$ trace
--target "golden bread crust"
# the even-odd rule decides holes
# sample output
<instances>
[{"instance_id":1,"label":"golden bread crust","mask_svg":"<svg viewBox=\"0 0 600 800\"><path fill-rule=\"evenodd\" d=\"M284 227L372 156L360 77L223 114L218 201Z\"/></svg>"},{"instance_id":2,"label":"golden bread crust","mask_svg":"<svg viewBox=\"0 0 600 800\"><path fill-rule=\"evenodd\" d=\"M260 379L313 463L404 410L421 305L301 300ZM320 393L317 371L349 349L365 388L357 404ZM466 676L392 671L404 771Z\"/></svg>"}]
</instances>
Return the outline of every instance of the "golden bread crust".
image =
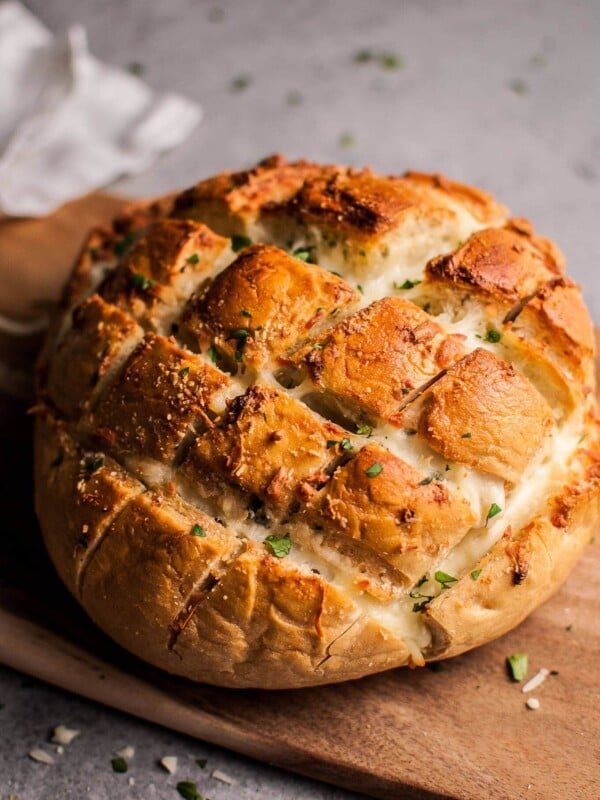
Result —
<instances>
[{"instance_id":1,"label":"golden bread crust","mask_svg":"<svg viewBox=\"0 0 600 800\"><path fill-rule=\"evenodd\" d=\"M47 549L63 581L98 625L124 647L161 668L189 678L232 687L291 688L345 680L397 666L446 658L488 641L515 626L561 584L588 540L600 513L600 428L595 400L593 327L577 286L565 275L564 258L553 244L481 191L434 174L410 173L395 178L335 165L325 166L273 156L252 169L209 178L175 197L132 205L109 229L92 232L79 257L39 360L35 442L36 507Z\"/></svg>"}]
</instances>

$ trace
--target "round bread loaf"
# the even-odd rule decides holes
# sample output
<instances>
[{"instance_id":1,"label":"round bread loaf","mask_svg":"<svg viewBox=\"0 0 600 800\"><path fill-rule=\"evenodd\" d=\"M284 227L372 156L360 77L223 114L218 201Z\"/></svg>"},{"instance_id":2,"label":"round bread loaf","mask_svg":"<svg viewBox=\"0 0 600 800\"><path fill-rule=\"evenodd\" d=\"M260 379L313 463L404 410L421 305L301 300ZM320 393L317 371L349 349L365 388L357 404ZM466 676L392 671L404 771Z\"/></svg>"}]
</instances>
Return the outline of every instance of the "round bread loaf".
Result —
<instances>
[{"instance_id":1,"label":"round bread loaf","mask_svg":"<svg viewBox=\"0 0 600 800\"><path fill-rule=\"evenodd\" d=\"M593 532L600 506L600 442L595 404L593 328L578 287L567 277L559 250L481 191L429 174L382 177L371 172L271 157L249 171L217 175L172 198L130 207L110 230L94 230L80 255L39 362L35 476L37 511L48 551L63 581L96 623L123 647L164 670L200 681L235 687L285 688L340 681L390 668L446 658L491 640L515 626L561 584Z\"/></svg>"}]
</instances>

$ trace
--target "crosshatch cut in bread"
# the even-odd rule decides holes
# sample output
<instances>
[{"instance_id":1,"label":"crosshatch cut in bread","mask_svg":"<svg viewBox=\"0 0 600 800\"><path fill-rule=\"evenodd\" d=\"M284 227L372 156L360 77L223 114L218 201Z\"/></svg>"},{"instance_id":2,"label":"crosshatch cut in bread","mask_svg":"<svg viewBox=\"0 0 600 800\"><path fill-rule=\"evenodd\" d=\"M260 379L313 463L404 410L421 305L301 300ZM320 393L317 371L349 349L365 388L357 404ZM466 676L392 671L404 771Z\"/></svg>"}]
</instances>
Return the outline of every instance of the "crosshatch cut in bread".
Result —
<instances>
[{"instance_id":1,"label":"crosshatch cut in bread","mask_svg":"<svg viewBox=\"0 0 600 800\"><path fill-rule=\"evenodd\" d=\"M591 535L600 511L600 433L594 397L594 343L591 319L556 247L485 193L431 174L384 177L365 170L287 161L276 155L247 171L217 175L163 201L134 204L109 229L93 231L80 254L39 361L35 473L37 511L48 551L63 581L96 623L120 644L160 668L192 679L232 687L286 688L340 681L403 665L417 666L479 646L514 627L561 585Z\"/></svg>"}]
</instances>

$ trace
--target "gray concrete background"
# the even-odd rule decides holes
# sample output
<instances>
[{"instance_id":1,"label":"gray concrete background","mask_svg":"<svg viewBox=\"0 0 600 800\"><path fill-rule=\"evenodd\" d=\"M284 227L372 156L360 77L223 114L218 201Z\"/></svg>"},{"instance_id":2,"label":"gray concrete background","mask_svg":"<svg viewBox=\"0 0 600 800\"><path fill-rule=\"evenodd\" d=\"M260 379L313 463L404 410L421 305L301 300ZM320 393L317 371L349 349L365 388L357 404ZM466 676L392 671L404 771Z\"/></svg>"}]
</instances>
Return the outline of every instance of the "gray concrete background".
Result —
<instances>
[{"instance_id":1,"label":"gray concrete background","mask_svg":"<svg viewBox=\"0 0 600 800\"><path fill-rule=\"evenodd\" d=\"M183 186L220 169L247 166L270 152L373 166L384 172L401 172L409 168L442 172L492 191L517 214L530 217L539 231L554 238L567 254L571 274L581 283L597 324L600 320L600 4L597 0L432 0L351 2L347 0L213 0L28 0L27 4L56 32L77 21L87 26L92 51L105 60L119 65L140 64L145 79L154 87L179 91L202 102L206 117L188 143L165 156L150 173L119 182L117 189L132 194L148 194ZM168 753L179 756L181 766L176 778L197 780L199 791L213 800L261 798L351 800L353 795L306 781L99 707L0 668L0 798L14 791L22 800L160 798L177 797L174 778L161 771L155 761ZM51 767L30 762L25 754L44 741L51 726L61 723L82 728L82 734ZM111 751L126 744L138 747L127 776L111 774ZM385 68L377 58L358 64L353 57L363 49L395 56L398 68ZM210 778L211 768L220 768L241 782L232 788ZM205 771L196 768L192 756L210 759Z\"/></svg>"}]
</instances>

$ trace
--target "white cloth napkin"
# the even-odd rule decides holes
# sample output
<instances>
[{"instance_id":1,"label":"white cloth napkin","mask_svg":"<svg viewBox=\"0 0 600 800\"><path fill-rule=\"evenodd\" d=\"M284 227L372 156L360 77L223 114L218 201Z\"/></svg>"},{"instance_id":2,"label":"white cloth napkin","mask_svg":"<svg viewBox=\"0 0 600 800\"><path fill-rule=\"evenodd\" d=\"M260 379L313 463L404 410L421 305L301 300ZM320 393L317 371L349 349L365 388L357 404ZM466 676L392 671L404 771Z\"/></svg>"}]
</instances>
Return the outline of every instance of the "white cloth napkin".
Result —
<instances>
[{"instance_id":1,"label":"white cloth napkin","mask_svg":"<svg viewBox=\"0 0 600 800\"><path fill-rule=\"evenodd\" d=\"M103 64L88 52L85 29L78 25L72 26L65 38L54 37L36 17L17 1L0 2L0 215L37 216L49 213L64 202L107 184L118 177L147 169L161 152L174 147L186 138L201 118L202 110L198 105L178 95L154 92L139 78L121 69Z\"/></svg>"}]
</instances>

